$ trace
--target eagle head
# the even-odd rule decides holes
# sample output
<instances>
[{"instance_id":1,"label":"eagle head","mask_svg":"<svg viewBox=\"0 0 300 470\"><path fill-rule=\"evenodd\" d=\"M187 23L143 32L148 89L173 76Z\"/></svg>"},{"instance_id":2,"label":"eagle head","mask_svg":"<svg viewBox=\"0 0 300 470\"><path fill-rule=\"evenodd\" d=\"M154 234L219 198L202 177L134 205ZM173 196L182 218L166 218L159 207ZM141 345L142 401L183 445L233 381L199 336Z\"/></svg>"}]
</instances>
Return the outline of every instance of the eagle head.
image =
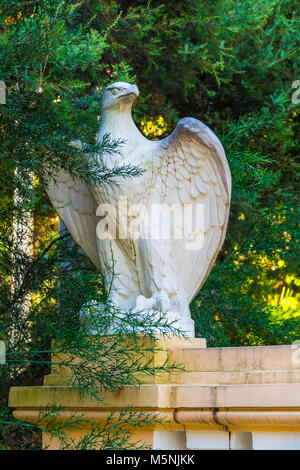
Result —
<instances>
[{"instance_id":1,"label":"eagle head","mask_svg":"<svg viewBox=\"0 0 300 470\"><path fill-rule=\"evenodd\" d=\"M120 110L131 109L133 103L139 95L139 91L136 85L131 84L124 82L116 82L106 87L103 93L102 100L102 111L109 110Z\"/></svg>"}]
</instances>

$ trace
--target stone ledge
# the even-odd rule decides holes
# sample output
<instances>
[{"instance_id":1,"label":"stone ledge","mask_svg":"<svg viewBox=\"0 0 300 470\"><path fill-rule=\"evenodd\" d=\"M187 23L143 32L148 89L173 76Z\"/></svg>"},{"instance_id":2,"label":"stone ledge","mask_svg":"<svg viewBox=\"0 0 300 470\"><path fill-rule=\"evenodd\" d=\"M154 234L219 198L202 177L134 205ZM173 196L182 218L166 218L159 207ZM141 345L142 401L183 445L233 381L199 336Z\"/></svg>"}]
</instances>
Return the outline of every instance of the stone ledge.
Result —
<instances>
[{"instance_id":1,"label":"stone ledge","mask_svg":"<svg viewBox=\"0 0 300 470\"><path fill-rule=\"evenodd\" d=\"M138 376L140 382L144 384L175 384L208 385L223 385L246 384L255 384L300 383L300 370L276 370L272 371L229 371L223 372L217 371L195 372L179 372L155 374L153 377L146 374L139 373ZM72 375L66 373L62 374L54 373L45 376L44 381L44 385L53 386L67 386L71 384L72 379Z\"/></svg>"},{"instance_id":2,"label":"stone ledge","mask_svg":"<svg viewBox=\"0 0 300 470\"><path fill-rule=\"evenodd\" d=\"M107 407L124 407L130 405L136 408L214 408L247 407L246 408L300 407L300 384L296 383L289 384L258 384L236 385L168 385L164 384L133 386L127 386L116 393L106 392L104 398ZM42 407L50 403L71 408L103 408L102 403L87 397L81 398L79 391L71 387L57 386L42 386L38 387L11 387L9 401L9 407L22 408Z\"/></svg>"},{"instance_id":3,"label":"stone ledge","mask_svg":"<svg viewBox=\"0 0 300 470\"><path fill-rule=\"evenodd\" d=\"M294 354L297 350L294 345L274 346L238 347L197 349L190 349L187 344L185 348L177 349L169 348L168 355L169 360L184 364L186 372L227 372L242 372L258 370L263 371L296 370L300 370L300 366L299 361L294 361Z\"/></svg>"},{"instance_id":4,"label":"stone ledge","mask_svg":"<svg viewBox=\"0 0 300 470\"><path fill-rule=\"evenodd\" d=\"M163 420L164 424L147 425L147 429L190 430L196 429L201 430L246 431L258 431L262 430L275 431L300 431L300 407L290 409L278 408L271 409L259 408L255 409L231 408L226 409L208 408L189 410L191 409L149 409L143 408L144 411L151 411L156 418ZM113 408L91 409L84 408L80 409L76 408L62 410L56 418L57 423L63 422L71 418L78 417L82 417L94 423L105 423L112 411L117 419L122 408ZM42 409L18 408L14 413L15 418L29 422L44 422L41 419L41 413ZM86 429L86 422L81 426Z\"/></svg>"},{"instance_id":5,"label":"stone ledge","mask_svg":"<svg viewBox=\"0 0 300 470\"><path fill-rule=\"evenodd\" d=\"M137 343L142 342L143 347L155 348L155 351L145 351L143 357L138 360L147 362L151 360L153 366L158 367L163 365L168 359L168 354L171 349L175 355L177 351L187 348L190 350L200 351L206 348L206 340L203 338L185 338L177 336L171 336L156 335L155 340L147 336L139 335L138 339L134 339ZM45 376L43 385L64 386L70 385L70 380L72 376L71 366L66 365L71 362L74 366L80 364L80 358L72 358L66 353L55 350L55 353L52 353L52 361L51 374ZM143 373L137 373L136 377L140 383L169 383L168 377L170 375L166 373L158 373L153 376ZM99 341L110 341L110 336L99 337ZM126 336L124 340L130 344L131 338ZM171 361L178 365L180 361Z\"/></svg>"},{"instance_id":6,"label":"stone ledge","mask_svg":"<svg viewBox=\"0 0 300 470\"><path fill-rule=\"evenodd\" d=\"M14 415L17 419L37 422L41 413L51 404L64 407L57 421L79 414L91 422L105 422L111 411L118 413L129 405L137 410L150 411L157 417L164 419L166 423L146 427L142 430L134 430L134 435L154 448L159 448L160 438L165 444L165 449L170 449L169 445L182 445L186 442L187 447L174 447L177 449L194 448L196 440L199 449L205 448L207 440L217 447L217 437L222 435L230 447L234 440L253 442L253 448L272 448L272 434L278 447L277 441L281 435L285 443L290 435L295 442L293 446L297 448L300 435L300 364L293 360L294 346L280 346L245 348L203 348L203 342L192 340L192 347L185 341L170 338L170 342L165 342L163 350L153 356L156 365L167 359L185 365L185 372L154 376L155 383L143 383L139 386L126 386L115 393L105 392L103 396L105 403L86 396L82 398L78 389L66 386L69 376L66 369L61 370L54 366L50 375L45 378L45 385L38 387L14 387L10 389L9 406L15 408ZM71 429L69 435L76 440L82 437L92 424L85 424L84 429ZM57 439L51 441L50 448L55 449L59 448L61 442ZM44 445L50 442L49 437L44 433L43 438ZM290 444L284 444L288 449Z\"/></svg>"}]
</instances>

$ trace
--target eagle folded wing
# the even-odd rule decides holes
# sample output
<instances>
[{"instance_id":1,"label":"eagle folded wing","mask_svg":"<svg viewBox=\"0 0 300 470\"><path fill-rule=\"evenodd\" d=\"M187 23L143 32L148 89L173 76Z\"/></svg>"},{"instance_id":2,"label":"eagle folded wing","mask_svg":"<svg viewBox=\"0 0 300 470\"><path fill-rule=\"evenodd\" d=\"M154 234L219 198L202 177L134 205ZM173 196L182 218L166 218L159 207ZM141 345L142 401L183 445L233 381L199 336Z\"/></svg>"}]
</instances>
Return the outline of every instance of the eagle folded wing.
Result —
<instances>
[{"instance_id":1,"label":"eagle folded wing","mask_svg":"<svg viewBox=\"0 0 300 470\"><path fill-rule=\"evenodd\" d=\"M172 134L159 142L154 156L158 166L157 179L157 188L160 184L162 188L160 203L169 205L176 204L194 206L192 224L181 223L179 227L175 227L178 239L173 240L173 258L179 274L184 273L182 280L187 299L191 301L204 283L222 246L225 236L229 214L231 191L231 175L223 147L214 133L204 123L192 118L185 118L180 121ZM197 217L201 212L194 211L197 205L202 205L204 219ZM178 238L178 229L183 233ZM194 241L201 240L200 246Z\"/></svg>"},{"instance_id":2,"label":"eagle folded wing","mask_svg":"<svg viewBox=\"0 0 300 470\"><path fill-rule=\"evenodd\" d=\"M96 211L96 207L94 198L85 182L81 179L77 179L73 180L67 172L62 169L50 179L46 180L45 188L50 200L75 241L83 250L94 264L100 269L100 262L97 247L96 229L99 218L95 215ZM73 145L81 145L77 142L74 142Z\"/></svg>"}]
</instances>

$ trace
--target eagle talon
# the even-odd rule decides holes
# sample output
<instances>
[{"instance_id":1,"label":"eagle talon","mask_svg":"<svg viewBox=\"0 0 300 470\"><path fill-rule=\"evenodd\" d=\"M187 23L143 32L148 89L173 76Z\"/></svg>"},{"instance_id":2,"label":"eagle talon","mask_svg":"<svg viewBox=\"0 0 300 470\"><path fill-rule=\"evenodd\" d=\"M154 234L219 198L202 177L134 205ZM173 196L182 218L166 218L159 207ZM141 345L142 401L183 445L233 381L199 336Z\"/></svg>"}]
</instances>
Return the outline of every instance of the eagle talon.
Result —
<instances>
[{"instance_id":1,"label":"eagle talon","mask_svg":"<svg viewBox=\"0 0 300 470\"><path fill-rule=\"evenodd\" d=\"M136 303L134 308L131 312L136 313L144 310L148 310L154 307L155 303L155 299L151 298L146 298L145 296L141 295L139 295L136 299Z\"/></svg>"},{"instance_id":2,"label":"eagle talon","mask_svg":"<svg viewBox=\"0 0 300 470\"><path fill-rule=\"evenodd\" d=\"M164 312L168 311L170 308L170 301L168 296L166 292L165 291L161 291L157 296L156 299L155 306L157 310Z\"/></svg>"}]
</instances>

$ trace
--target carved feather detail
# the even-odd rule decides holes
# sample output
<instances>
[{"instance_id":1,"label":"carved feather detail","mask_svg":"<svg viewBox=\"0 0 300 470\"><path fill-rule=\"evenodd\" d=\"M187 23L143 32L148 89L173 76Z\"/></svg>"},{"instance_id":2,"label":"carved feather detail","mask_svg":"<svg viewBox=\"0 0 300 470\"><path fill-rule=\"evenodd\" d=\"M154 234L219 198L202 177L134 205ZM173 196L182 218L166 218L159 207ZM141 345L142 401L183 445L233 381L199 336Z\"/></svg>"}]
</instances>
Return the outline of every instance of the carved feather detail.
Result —
<instances>
[{"instance_id":1,"label":"carved feather detail","mask_svg":"<svg viewBox=\"0 0 300 470\"><path fill-rule=\"evenodd\" d=\"M181 241L177 240L173 255L178 272L183 273L182 278L186 294L189 301L196 295L205 281L222 246L225 237L229 214L229 203L231 195L231 176L224 150L219 140L209 128L198 120L191 118L185 118L180 121L172 134L161 141L157 148L156 160L160 164L159 172L166 175L165 183L168 189L162 202L169 204L179 203L184 204L204 204L204 219L203 223L204 241L202 248L198 250L186 250L187 239L183 236ZM172 171L174 164L176 170L177 186L174 185L174 175ZM170 155L174 156L170 164Z\"/></svg>"}]
</instances>

